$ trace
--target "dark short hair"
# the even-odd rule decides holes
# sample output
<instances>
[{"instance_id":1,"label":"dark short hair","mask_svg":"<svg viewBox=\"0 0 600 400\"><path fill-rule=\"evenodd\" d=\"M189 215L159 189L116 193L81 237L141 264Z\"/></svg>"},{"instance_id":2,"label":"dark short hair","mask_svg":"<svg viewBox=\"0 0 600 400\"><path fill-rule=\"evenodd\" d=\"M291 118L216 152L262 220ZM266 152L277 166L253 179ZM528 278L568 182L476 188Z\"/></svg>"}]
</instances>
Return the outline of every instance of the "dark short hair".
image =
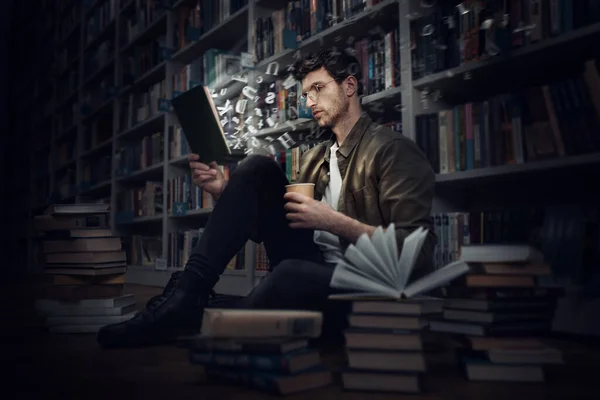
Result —
<instances>
[{"instance_id":1,"label":"dark short hair","mask_svg":"<svg viewBox=\"0 0 600 400\"><path fill-rule=\"evenodd\" d=\"M357 92L360 96L362 93L362 80L361 67L357 58L347 50L331 48L325 49L315 53L311 53L298 60L292 65L291 72L295 79L302 81L309 73L324 67L331 76L339 83L349 76L354 76L358 82Z\"/></svg>"}]
</instances>

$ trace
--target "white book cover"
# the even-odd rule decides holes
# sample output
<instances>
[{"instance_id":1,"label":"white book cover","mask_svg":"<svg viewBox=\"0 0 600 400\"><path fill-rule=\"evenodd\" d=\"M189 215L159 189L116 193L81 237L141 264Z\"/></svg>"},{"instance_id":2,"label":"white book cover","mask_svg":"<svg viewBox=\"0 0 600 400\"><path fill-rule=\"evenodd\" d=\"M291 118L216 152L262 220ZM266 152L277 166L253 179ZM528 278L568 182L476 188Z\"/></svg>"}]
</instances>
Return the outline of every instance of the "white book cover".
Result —
<instances>
[{"instance_id":1,"label":"white book cover","mask_svg":"<svg viewBox=\"0 0 600 400\"><path fill-rule=\"evenodd\" d=\"M35 308L43 317L68 316L120 316L136 310L136 304L131 304L131 305L120 307L88 307L68 306L64 306L57 308L47 308L49 309Z\"/></svg>"},{"instance_id":2,"label":"white book cover","mask_svg":"<svg viewBox=\"0 0 600 400\"><path fill-rule=\"evenodd\" d=\"M127 294L122 296L110 298L84 299L77 301L64 301L52 299L40 299L36 300L36 308L39 310L59 310L62 308L109 308L130 306L130 305L135 304L135 299L133 294Z\"/></svg>"},{"instance_id":3,"label":"white book cover","mask_svg":"<svg viewBox=\"0 0 600 400\"><path fill-rule=\"evenodd\" d=\"M366 234L361 235L355 244L350 244L344 253L345 260L339 262L335 268L330 285L334 288L355 293L349 294L332 295L331 298L366 297L378 297L399 299L415 297L431 290L442 286L469 271L468 265L461 261L451 263L411 283L407 284L424 242L428 234L428 230L419 228L406 237L400 256L397 248L394 224L390 224L385 230L381 226L377 228L371 237Z\"/></svg>"},{"instance_id":4,"label":"white book cover","mask_svg":"<svg viewBox=\"0 0 600 400\"><path fill-rule=\"evenodd\" d=\"M107 325L126 321L134 317L137 313L137 311L133 311L123 315L99 316L55 316L46 318L46 323L48 327L64 326L101 325Z\"/></svg>"}]
</instances>

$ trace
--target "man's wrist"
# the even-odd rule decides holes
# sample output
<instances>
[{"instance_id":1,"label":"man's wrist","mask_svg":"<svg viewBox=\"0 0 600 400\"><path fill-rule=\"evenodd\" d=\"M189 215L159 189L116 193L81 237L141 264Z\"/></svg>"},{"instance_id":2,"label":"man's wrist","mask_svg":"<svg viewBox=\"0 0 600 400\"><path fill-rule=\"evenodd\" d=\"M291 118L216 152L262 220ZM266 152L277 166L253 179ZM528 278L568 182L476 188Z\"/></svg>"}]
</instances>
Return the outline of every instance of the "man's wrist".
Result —
<instances>
[{"instance_id":1,"label":"man's wrist","mask_svg":"<svg viewBox=\"0 0 600 400\"><path fill-rule=\"evenodd\" d=\"M225 181L220 192L220 193L217 194L212 196L214 201L218 201L221 195L224 191L228 183L228 181Z\"/></svg>"},{"instance_id":2,"label":"man's wrist","mask_svg":"<svg viewBox=\"0 0 600 400\"><path fill-rule=\"evenodd\" d=\"M331 228L330 232L339 237L342 237L354 244L362 234L366 233L370 236L375 231L375 227L365 224L342 213L336 211L335 217L331 220Z\"/></svg>"}]
</instances>

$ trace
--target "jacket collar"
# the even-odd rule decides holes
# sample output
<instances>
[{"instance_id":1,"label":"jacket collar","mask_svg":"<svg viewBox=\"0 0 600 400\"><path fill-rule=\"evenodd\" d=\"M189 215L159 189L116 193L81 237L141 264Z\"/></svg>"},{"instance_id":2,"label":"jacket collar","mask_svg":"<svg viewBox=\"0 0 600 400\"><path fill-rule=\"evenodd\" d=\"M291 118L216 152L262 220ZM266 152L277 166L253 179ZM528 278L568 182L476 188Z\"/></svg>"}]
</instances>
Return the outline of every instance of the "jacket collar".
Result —
<instances>
[{"instance_id":1,"label":"jacket collar","mask_svg":"<svg viewBox=\"0 0 600 400\"><path fill-rule=\"evenodd\" d=\"M347 158L352 152L360 140L372 121L368 114L363 110L360 117L353 127L341 146L338 150L343 157ZM330 158L330 149L337 139L335 135L330 129L330 135L324 158L329 164Z\"/></svg>"}]
</instances>

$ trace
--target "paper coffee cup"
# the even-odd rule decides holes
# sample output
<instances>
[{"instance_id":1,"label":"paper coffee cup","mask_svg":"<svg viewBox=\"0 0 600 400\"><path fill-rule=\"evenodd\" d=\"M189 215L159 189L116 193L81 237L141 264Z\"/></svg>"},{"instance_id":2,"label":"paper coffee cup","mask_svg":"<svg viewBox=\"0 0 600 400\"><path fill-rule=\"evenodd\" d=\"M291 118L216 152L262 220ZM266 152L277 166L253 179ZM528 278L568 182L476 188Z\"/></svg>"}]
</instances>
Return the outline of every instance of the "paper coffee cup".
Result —
<instances>
[{"instance_id":1,"label":"paper coffee cup","mask_svg":"<svg viewBox=\"0 0 600 400\"><path fill-rule=\"evenodd\" d=\"M315 184L311 183L301 183L297 184L294 184L286 185L286 192L295 192L300 193L307 196L311 198L314 198L314 188Z\"/></svg>"}]
</instances>

